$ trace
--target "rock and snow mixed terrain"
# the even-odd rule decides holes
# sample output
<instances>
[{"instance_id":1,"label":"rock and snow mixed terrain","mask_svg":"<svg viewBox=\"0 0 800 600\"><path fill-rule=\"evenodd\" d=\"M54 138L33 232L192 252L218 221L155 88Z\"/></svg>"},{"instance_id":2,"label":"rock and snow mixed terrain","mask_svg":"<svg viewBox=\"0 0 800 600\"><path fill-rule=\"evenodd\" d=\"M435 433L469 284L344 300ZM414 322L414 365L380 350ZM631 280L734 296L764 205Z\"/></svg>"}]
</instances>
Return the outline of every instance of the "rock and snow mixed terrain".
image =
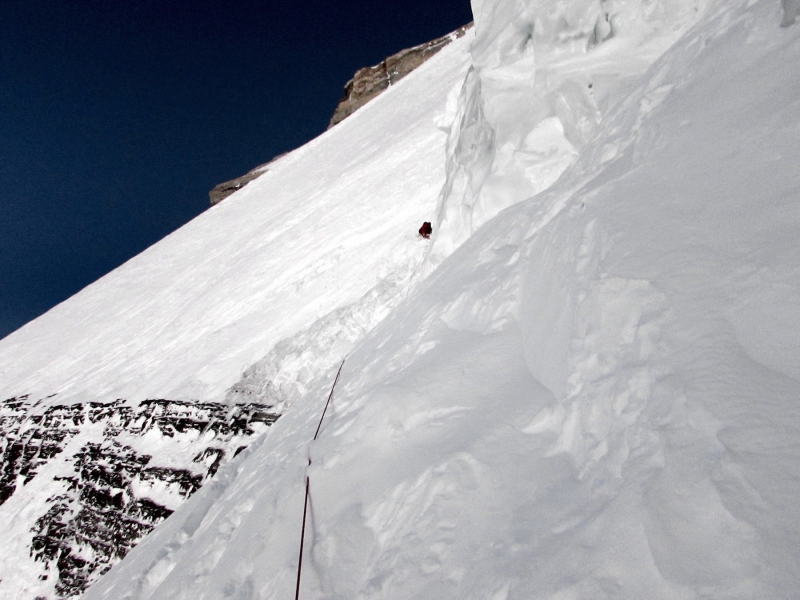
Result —
<instances>
[{"instance_id":1,"label":"rock and snow mixed terrain","mask_svg":"<svg viewBox=\"0 0 800 600\"><path fill-rule=\"evenodd\" d=\"M405 49L385 59L376 65L362 68L355 73L353 78L346 83L343 96L336 108L329 124L328 129L339 123L420 66L453 41L462 37L473 24L470 23L447 35L413 47Z\"/></svg>"},{"instance_id":2,"label":"rock and snow mixed terrain","mask_svg":"<svg viewBox=\"0 0 800 600\"><path fill-rule=\"evenodd\" d=\"M260 405L281 418L186 501L85 594L85 598L286 598L295 594L306 473L311 489L300 598L675 599L795 599L800 585L800 117L800 29L797 2L770 0L472 0L476 27L338 126L273 164L269 172L140 256L0 343L0 393L34 403L40 413L125 399L134 407L151 398L169 398L182 407ZM71 483L51 460L26 483L22 472L0 513L5 542L0 563L0 595L11 599L59 594L28 552L39 517L25 507L69 491ZM317 441L312 440L338 365L347 358ZM147 493L127 497L130 482L102 493L133 508ZM108 444L135 446L137 434L113 427ZM415 237L423 219L435 223L431 241ZM91 544L72 554L92 561Z\"/></svg>"},{"instance_id":3,"label":"rock and snow mixed terrain","mask_svg":"<svg viewBox=\"0 0 800 600\"><path fill-rule=\"evenodd\" d=\"M7 543L0 546L0 598L48 598L79 592L188 496L165 468L190 475L197 484L206 481L216 450L225 450L221 465L299 399L410 292L410 279L428 247L415 233L423 219L431 219L445 176L443 151L446 135L432 122L449 91L461 81L469 60L464 48L441 58L433 71L423 65L414 82L391 88L373 102L376 107L394 98L384 110L364 109L320 138L271 164L269 171L226 201L0 343L0 479L5 501L0 506L0 528ZM174 435L171 426L142 428L143 415L159 398L191 426ZM106 471L126 473L120 480L85 472L83 457L100 446ZM226 434L243 412L268 415L237 436ZM137 507L144 501L159 506L153 518L141 518ZM117 501L96 506L94 488ZM109 406L108 418L94 419L95 406ZM127 427L106 436L108 420L114 429L121 419ZM155 485L142 485L156 469L161 481ZM38 551L42 535L49 538L47 555Z\"/></svg>"},{"instance_id":4,"label":"rock and snow mixed terrain","mask_svg":"<svg viewBox=\"0 0 800 600\"><path fill-rule=\"evenodd\" d=\"M251 440L279 417L263 405L146 400L133 407L123 401L44 405L24 397L7 399L0 406L0 430L3 434L0 503L14 518L5 524L4 533L7 544L0 553L8 566L3 580L9 595L28 596L32 587L51 589L61 598L79 594L116 562L228 461L244 450ZM33 561L34 568L22 568L26 557Z\"/></svg>"}]
</instances>

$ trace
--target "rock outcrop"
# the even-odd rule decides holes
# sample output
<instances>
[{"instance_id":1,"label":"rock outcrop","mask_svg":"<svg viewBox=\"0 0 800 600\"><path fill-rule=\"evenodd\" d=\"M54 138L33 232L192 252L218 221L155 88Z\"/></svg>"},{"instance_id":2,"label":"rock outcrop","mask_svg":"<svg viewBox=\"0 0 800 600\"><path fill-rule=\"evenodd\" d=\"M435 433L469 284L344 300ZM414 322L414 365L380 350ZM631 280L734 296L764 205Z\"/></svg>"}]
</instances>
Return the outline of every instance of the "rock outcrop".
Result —
<instances>
[{"instance_id":1,"label":"rock outcrop","mask_svg":"<svg viewBox=\"0 0 800 600\"><path fill-rule=\"evenodd\" d=\"M268 162L256 167L244 175L228 181L219 184L209 191L210 204L214 206L255 179L267 172L269 166L288 153L284 152L274 157Z\"/></svg>"},{"instance_id":2,"label":"rock outcrop","mask_svg":"<svg viewBox=\"0 0 800 600\"><path fill-rule=\"evenodd\" d=\"M209 191L210 204L214 206L258 177L267 171L267 167L268 163L259 166L240 177L219 184Z\"/></svg>"},{"instance_id":3,"label":"rock outcrop","mask_svg":"<svg viewBox=\"0 0 800 600\"><path fill-rule=\"evenodd\" d=\"M462 37L473 24L470 23L445 36L417 46L407 49L387 58L377 65L363 68L357 71L354 76L345 86L345 92L336 109L328 127L330 129L377 96L386 89L410 73L454 40Z\"/></svg>"},{"instance_id":4,"label":"rock outcrop","mask_svg":"<svg viewBox=\"0 0 800 600\"><path fill-rule=\"evenodd\" d=\"M390 86L410 73L454 40L460 38L472 27L470 23L445 36L402 51L387 58L376 66L361 68L345 86L345 92L337 107L329 124L328 129L340 122L373 99ZM285 154L284 153L257 167L240 177L218 184L209 193L210 204L214 206L267 171L270 164Z\"/></svg>"},{"instance_id":5,"label":"rock outcrop","mask_svg":"<svg viewBox=\"0 0 800 600\"><path fill-rule=\"evenodd\" d=\"M46 498L35 499L34 521L30 525L29 556L42 567L39 580L51 584L52 593L59 598L77 596L122 558L161 521L213 476L222 464L231 460L280 416L269 405L254 403L199 403L154 399L131 405L122 400L106 403L52 404L44 410L37 410L37 403L24 396L0 401L0 505L4 504L39 475L54 482L56 491Z\"/></svg>"}]
</instances>

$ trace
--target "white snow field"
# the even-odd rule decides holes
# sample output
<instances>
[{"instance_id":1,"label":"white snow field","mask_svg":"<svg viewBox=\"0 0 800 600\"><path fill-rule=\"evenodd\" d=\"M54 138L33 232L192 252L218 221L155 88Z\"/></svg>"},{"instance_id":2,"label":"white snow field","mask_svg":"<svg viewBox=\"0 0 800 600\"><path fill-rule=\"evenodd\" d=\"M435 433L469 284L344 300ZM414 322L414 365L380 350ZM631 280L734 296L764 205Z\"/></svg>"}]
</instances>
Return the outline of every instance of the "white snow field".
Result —
<instances>
[{"instance_id":1,"label":"white snow field","mask_svg":"<svg viewBox=\"0 0 800 600\"><path fill-rule=\"evenodd\" d=\"M284 599L295 595L306 473L311 491L300 599L484 599L488 600L797 599L800 593L800 31L793 0L617 0L473 0L476 28L340 125L278 162L270 172L137 258L0 343L1 390L73 398L146 397L220 398L247 368L268 356L288 401L283 418L182 506L84 595L84 599ZM347 359L317 440L312 443L338 364ZM425 218L435 220L430 243L414 237Z\"/></svg>"},{"instance_id":2,"label":"white snow field","mask_svg":"<svg viewBox=\"0 0 800 600\"><path fill-rule=\"evenodd\" d=\"M461 80L468 65L467 39L455 41L434 64L421 66L409 82L397 85L336 128L272 164L267 173L132 260L0 342L0 388L6 397L21 394L45 396L56 393L58 403L82 400L108 401L117 398L219 399L242 375L243 371L267 355L279 341L286 340L339 309L347 326L330 335L328 367L349 349L350 339L359 335L405 294L408 277L426 249L416 232L424 220L431 220L445 176L444 145L446 136L432 121L448 91ZM295 379L283 383L301 387L308 374Z\"/></svg>"}]
</instances>

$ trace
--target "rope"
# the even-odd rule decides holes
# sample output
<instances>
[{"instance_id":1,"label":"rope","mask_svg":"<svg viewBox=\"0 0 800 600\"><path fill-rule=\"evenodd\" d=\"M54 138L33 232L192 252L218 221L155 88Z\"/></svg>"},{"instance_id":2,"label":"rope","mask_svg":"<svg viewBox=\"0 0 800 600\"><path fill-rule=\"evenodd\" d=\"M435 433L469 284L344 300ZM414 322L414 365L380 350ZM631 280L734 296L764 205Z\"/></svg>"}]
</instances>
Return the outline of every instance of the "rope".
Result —
<instances>
[{"instance_id":1,"label":"rope","mask_svg":"<svg viewBox=\"0 0 800 600\"><path fill-rule=\"evenodd\" d=\"M304 542L304 535L306 522L307 510L309 498L309 485L310 483L308 475L306 478L306 484L305 499L303 515L301 539L299 554L299 560L297 576L295 600L299 600L300 585Z\"/></svg>"},{"instance_id":2,"label":"rope","mask_svg":"<svg viewBox=\"0 0 800 600\"><path fill-rule=\"evenodd\" d=\"M340 366L336 376L324 409L317 428L316 432L312 441L317 439L325 415L333 394L336 384L338 381L344 362L344 359ZM310 465L310 458L309 463Z\"/></svg>"},{"instance_id":3,"label":"rope","mask_svg":"<svg viewBox=\"0 0 800 600\"><path fill-rule=\"evenodd\" d=\"M305 533L308 506L310 498L310 479L307 474L306 479L305 498L301 534L297 578L295 600L299 600L302 564L303 560L304 537ZM318 438L323 420L331 400L342 369L345 360L343 360L338 370L320 420L312 442ZM311 459L309 455L308 465L311 466Z\"/></svg>"}]
</instances>

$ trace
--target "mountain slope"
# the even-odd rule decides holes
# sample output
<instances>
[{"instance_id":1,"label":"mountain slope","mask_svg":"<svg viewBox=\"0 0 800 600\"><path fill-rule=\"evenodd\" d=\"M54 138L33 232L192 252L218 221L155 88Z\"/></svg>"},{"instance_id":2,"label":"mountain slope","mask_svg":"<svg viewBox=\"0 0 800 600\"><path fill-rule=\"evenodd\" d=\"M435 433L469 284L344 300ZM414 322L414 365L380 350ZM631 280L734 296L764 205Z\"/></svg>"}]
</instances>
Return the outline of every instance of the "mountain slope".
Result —
<instances>
[{"instance_id":1,"label":"mountain slope","mask_svg":"<svg viewBox=\"0 0 800 600\"><path fill-rule=\"evenodd\" d=\"M310 382L307 391L241 461L227 466L86 594L86 598L284 598L294 593L305 477L310 477L311 499L301 586L302 598L543 598L563 600L611 598L794 598L798 589L800 445L800 247L795 234L800 224L800 119L800 36L776 2L618 4L476 1L472 69L439 123L449 129L447 183L441 196L433 246L417 276L427 278L349 354L318 440L311 444L335 370Z\"/></svg>"},{"instance_id":2,"label":"mountain slope","mask_svg":"<svg viewBox=\"0 0 800 600\"><path fill-rule=\"evenodd\" d=\"M794 598L800 582L800 488L800 243L800 147L800 37L794 2L637 2L474 1L475 28L337 127L274 164L270 171L158 245L0 343L2 470L0 477L0 598L32 598L77 595L149 531L153 531L85 594L86 598L285 598L295 589L306 476L311 490L301 589L302 598L615 598ZM312 443L337 367L347 357L317 441ZM424 219L435 222L430 243L414 234Z\"/></svg>"},{"instance_id":3,"label":"mountain slope","mask_svg":"<svg viewBox=\"0 0 800 600\"><path fill-rule=\"evenodd\" d=\"M400 82L334 130L272 164L268 174L53 310L0 342L0 593L0 598L52 598L79 595L153 528L231 460L240 461L248 445L304 394L307 386L339 360L404 297L427 244L415 234L423 219L430 219L444 179L444 134L432 121L448 91L461 80L467 66L466 39L435 58L433 69L423 64L411 80Z\"/></svg>"},{"instance_id":4,"label":"mountain slope","mask_svg":"<svg viewBox=\"0 0 800 600\"><path fill-rule=\"evenodd\" d=\"M401 285L409 263L424 250L415 233L425 218L431 216L444 178L443 135L431 120L442 108L441 100L463 76L466 60L463 38L435 59L437 67L422 66L411 81L396 85L340 126L274 163L267 174L88 288L4 340L0 346L0 388L7 397L24 394L40 397L58 392L58 400L165 397L197 400L216 399L238 380L244 370L263 357L278 343L338 308L366 301L369 294L380 294L380 286Z\"/></svg>"}]
</instances>

